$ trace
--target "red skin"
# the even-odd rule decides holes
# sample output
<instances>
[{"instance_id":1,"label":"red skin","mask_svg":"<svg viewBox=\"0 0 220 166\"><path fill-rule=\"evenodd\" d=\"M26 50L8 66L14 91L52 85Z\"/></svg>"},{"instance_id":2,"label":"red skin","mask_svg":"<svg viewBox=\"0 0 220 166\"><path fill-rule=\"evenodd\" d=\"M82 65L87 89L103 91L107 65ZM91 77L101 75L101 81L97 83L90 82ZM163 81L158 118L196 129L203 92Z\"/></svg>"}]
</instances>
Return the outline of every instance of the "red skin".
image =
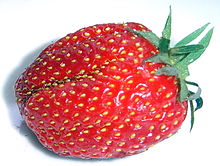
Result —
<instances>
[{"instance_id":1,"label":"red skin","mask_svg":"<svg viewBox=\"0 0 220 166\"><path fill-rule=\"evenodd\" d=\"M187 102L180 103L178 100L178 91L179 87L177 79L173 76L159 75L154 74L157 69L161 68L164 64L160 63L155 64L151 63L142 64L143 60L157 53L157 48L144 38L134 35L125 28L126 26L137 30L143 30L150 31L145 26L135 23L127 23L127 25L119 24L105 24L92 26L68 35L47 48L40 54L38 59L21 75L16 84L16 95L18 99L18 103L21 113L27 124L36 134L41 143L49 149L61 155L85 158L104 158L121 157L136 154L144 151L155 144L174 134L178 130L185 118L187 110Z\"/></svg>"}]
</instances>

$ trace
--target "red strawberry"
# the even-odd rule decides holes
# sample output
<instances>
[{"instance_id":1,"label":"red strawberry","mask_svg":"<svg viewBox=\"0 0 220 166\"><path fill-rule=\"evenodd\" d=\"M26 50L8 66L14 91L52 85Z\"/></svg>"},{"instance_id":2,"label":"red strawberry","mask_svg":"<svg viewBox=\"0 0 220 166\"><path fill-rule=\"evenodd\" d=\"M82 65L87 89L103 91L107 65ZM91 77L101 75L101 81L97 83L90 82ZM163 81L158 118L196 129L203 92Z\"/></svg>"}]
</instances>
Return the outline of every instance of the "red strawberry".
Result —
<instances>
[{"instance_id":1,"label":"red strawberry","mask_svg":"<svg viewBox=\"0 0 220 166\"><path fill-rule=\"evenodd\" d=\"M171 15L169 15L166 25L161 40L147 28L140 24L135 23L119 24L102 24L89 27L82 29L59 40L55 43L47 47L19 78L15 85L17 101L21 113L27 124L34 132L42 144L49 149L61 155L85 158L104 158L121 157L138 153L145 151L151 146L173 135L180 127L186 116L189 101L192 113L202 105L202 100L200 96L200 89L196 83L186 81L185 79L188 74L187 65L199 57L208 45L212 31L211 29L198 45L185 45L195 38L205 29L206 25L196 31L197 33L191 34L183 40L177 44L177 47L169 48L170 26ZM187 89L186 84L194 85L198 87L198 93L191 92ZM192 101L195 99L197 107L194 110ZM192 115L192 125L194 117Z\"/></svg>"}]
</instances>

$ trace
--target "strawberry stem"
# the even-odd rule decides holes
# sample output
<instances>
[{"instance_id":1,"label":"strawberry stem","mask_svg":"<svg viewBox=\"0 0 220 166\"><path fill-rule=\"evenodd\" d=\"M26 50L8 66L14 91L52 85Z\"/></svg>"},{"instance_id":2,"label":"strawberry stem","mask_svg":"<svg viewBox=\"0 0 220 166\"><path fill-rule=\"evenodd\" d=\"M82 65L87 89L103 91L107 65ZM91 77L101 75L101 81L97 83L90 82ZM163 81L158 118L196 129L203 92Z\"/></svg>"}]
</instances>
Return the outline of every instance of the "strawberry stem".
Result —
<instances>
[{"instance_id":1,"label":"strawberry stem","mask_svg":"<svg viewBox=\"0 0 220 166\"><path fill-rule=\"evenodd\" d=\"M200 40L198 44L187 45L190 43L198 37L199 37L201 33L205 30L209 23L206 24L188 35L180 41L172 48L170 48L171 26L171 6L170 11L163 30L161 38L157 37L153 32L138 31L128 28L127 29L133 33L146 39L159 48L159 53L144 60L143 63L144 64L147 62L161 63L165 63L167 66L160 69L154 74L159 75L169 75L176 76L179 81L180 86L179 97L179 101L182 102L186 100L190 103L191 117L191 126L190 130L191 132L194 122L194 112L202 107L203 101L200 96L201 92L201 89L197 83L186 81L186 79L189 75L188 65L192 63L199 58L209 45L213 32L213 28L211 28L201 40ZM197 86L197 92L193 92L189 90L187 85ZM196 103L196 107L194 107L194 102Z\"/></svg>"}]
</instances>

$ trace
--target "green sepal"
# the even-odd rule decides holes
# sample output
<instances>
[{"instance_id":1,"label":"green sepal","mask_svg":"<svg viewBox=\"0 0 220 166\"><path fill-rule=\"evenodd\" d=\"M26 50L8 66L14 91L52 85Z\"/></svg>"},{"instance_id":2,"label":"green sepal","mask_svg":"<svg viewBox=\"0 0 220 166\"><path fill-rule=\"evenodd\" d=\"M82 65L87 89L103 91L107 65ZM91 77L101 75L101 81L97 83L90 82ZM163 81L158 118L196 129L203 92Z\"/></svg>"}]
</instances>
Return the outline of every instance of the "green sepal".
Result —
<instances>
[{"instance_id":1,"label":"green sepal","mask_svg":"<svg viewBox=\"0 0 220 166\"><path fill-rule=\"evenodd\" d=\"M188 100L195 100L199 98L201 94L201 89L197 83L188 81L184 81L187 83L185 84L196 86L197 87L197 91L195 93L190 91L189 93Z\"/></svg>"},{"instance_id":2,"label":"green sepal","mask_svg":"<svg viewBox=\"0 0 220 166\"><path fill-rule=\"evenodd\" d=\"M169 40L171 36L171 6L170 9L168 17L166 21L166 23L162 32L162 37Z\"/></svg>"},{"instance_id":3,"label":"green sepal","mask_svg":"<svg viewBox=\"0 0 220 166\"><path fill-rule=\"evenodd\" d=\"M143 59L143 64L144 66L146 62L161 63L163 63L171 65L172 63L169 56L168 57L168 53L161 53L154 55L144 60Z\"/></svg>"},{"instance_id":4,"label":"green sepal","mask_svg":"<svg viewBox=\"0 0 220 166\"><path fill-rule=\"evenodd\" d=\"M155 34L151 32L139 31L133 30L129 28L127 29L135 34L143 37L149 41L153 44L158 47L159 53L148 58L143 61L144 66L146 62L163 63L167 66L159 69L154 73L157 75L169 75L176 76L179 82L180 87L179 90L179 102L188 101L190 106L191 114L191 124L190 131L192 130L194 123L194 112L199 109L203 106L203 99L200 97L201 93L201 89L197 83L186 81L186 79L189 74L188 65L197 60L206 49L210 42L211 37L213 33L213 28L208 31L204 37L200 40L198 44L187 45L198 37L205 30L209 23L205 25L191 33L176 44L174 48L170 48L171 26L171 7L170 12L163 30L162 33L162 37L158 38ZM189 91L187 84L188 85L192 85L198 87L196 92ZM194 101L197 104L194 108Z\"/></svg>"},{"instance_id":5,"label":"green sepal","mask_svg":"<svg viewBox=\"0 0 220 166\"><path fill-rule=\"evenodd\" d=\"M194 108L193 101L191 100L189 100L190 107L191 115L191 120L190 133L192 131L195 119L194 114Z\"/></svg>"},{"instance_id":6,"label":"green sepal","mask_svg":"<svg viewBox=\"0 0 220 166\"><path fill-rule=\"evenodd\" d=\"M189 54L180 62L178 63L183 63L180 65L188 65L192 63L199 58L206 49L208 46L210 42L212 34L213 34L213 29L214 28L210 29L207 33L199 42L199 44L203 45L204 48L195 52Z\"/></svg>"},{"instance_id":7,"label":"green sepal","mask_svg":"<svg viewBox=\"0 0 220 166\"><path fill-rule=\"evenodd\" d=\"M164 67L157 70L155 74L158 75L167 75L174 76L179 74L179 70L178 72L177 68L168 66L166 67Z\"/></svg>"},{"instance_id":8,"label":"green sepal","mask_svg":"<svg viewBox=\"0 0 220 166\"><path fill-rule=\"evenodd\" d=\"M159 43L160 39L156 34L150 31L151 32L143 31L137 31L127 27L127 29L133 33L146 39L156 46L157 47L159 47Z\"/></svg>"},{"instance_id":9,"label":"green sepal","mask_svg":"<svg viewBox=\"0 0 220 166\"><path fill-rule=\"evenodd\" d=\"M187 55L188 53L197 52L199 50L204 49L204 46L200 44L193 44L195 45L190 45L182 46L178 47L170 48L169 52L171 56L177 56L181 54L182 55Z\"/></svg>"},{"instance_id":10,"label":"green sepal","mask_svg":"<svg viewBox=\"0 0 220 166\"><path fill-rule=\"evenodd\" d=\"M196 39L206 28L209 24L208 22L207 24L206 24L200 28L191 33L184 38L175 45L175 47L184 46Z\"/></svg>"},{"instance_id":11,"label":"green sepal","mask_svg":"<svg viewBox=\"0 0 220 166\"><path fill-rule=\"evenodd\" d=\"M203 104L203 100L202 97L200 97L195 100L197 105L196 106L195 110L194 111L194 112L201 108L202 108Z\"/></svg>"},{"instance_id":12,"label":"green sepal","mask_svg":"<svg viewBox=\"0 0 220 166\"><path fill-rule=\"evenodd\" d=\"M179 81L180 85L179 100L181 102L187 99L189 93L188 88L184 79L180 78Z\"/></svg>"},{"instance_id":13,"label":"green sepal","mask_svg":"<svg viewBox=\"0 0 220 166\"><path fill-rule=\"evenodd\" d=\"M159 45L159 49L161 53L168 53L169 48L170 40L162 37L160 40Z\"/></svg>"}]
</instances>

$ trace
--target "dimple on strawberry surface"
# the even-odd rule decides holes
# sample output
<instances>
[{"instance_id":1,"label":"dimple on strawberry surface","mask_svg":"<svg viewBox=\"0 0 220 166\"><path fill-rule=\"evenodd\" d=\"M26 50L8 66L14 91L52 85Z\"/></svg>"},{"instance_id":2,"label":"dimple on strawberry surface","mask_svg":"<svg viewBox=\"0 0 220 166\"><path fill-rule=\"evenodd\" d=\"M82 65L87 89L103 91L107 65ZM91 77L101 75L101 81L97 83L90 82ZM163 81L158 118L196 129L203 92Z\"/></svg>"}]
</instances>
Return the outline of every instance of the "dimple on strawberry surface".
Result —
<instances>
[{"instance_id":1,"label":"dimple on strawberry surface","mask_svg":"<svg viewBox=\"0 0 220 166\"><path fill-rule=\"evenodd\" d=\"M170 28L171 15L169 15L164 30L160 39L147 28L140 24L131 22L123 24L100 24L81 29L62 38L45 48L36 59L22 74L18 79L15 86L15 93L20 111L29 128L34 132L41 143L50 150L60 155L84 158L107 158L122 157L139 153L144 151L155 144L173 135L180 127L186 116L188 107L188 100L190 103L192 119L191 124L194 121L193 112L202 106L202 100L200 96L200 89L195 93L187 90L186 84L194 85L198 87L198 84L186 81L185 78L188 73L187 66L192 60L197 59L200 54L190 54L191 52L198 51L207 47L213 30L208 32L206 36L201 42L204 45L185 45L195 38L205 29L206 25L184 40L179 43L180 47L169 48ZM195 110L191 102L195 99L197 106ZM184 64L180 63L183 59Z\"/></svg>"}]
</instances>

